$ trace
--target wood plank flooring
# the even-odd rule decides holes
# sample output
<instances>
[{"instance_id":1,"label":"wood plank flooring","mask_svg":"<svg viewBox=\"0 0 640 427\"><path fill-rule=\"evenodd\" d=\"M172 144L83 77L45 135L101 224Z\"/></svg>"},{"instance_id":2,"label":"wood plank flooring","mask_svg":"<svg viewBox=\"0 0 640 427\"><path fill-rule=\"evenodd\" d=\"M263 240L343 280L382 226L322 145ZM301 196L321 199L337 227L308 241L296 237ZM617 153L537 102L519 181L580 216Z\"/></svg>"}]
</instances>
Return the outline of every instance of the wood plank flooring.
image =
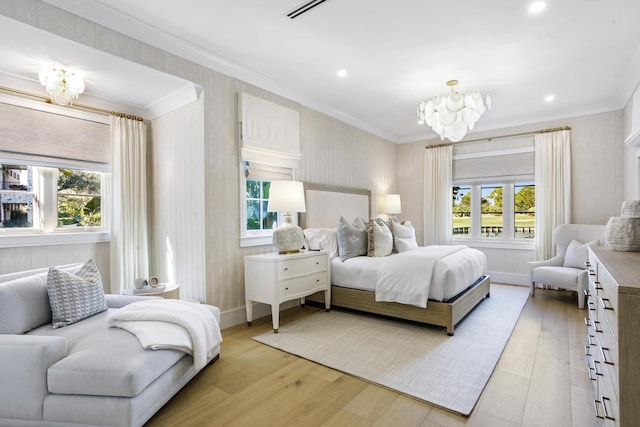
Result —
<instances>
[{"instance_id":1,"label":"wood plank flooring","mask_svg":"<svg viewBox=\"0 0 640 427\"><path fill-rule=\"evenodd\" d=\"M564 291L538 290L535 297L529 299L494 372L471 416L463 417L253 341L251 337L271 330L270 317L254 320L252 328L243 324L224 330L220 359L197 376L147 423L147 427L178 426L184 427L217 426L444 426L503 427L511 426L580 427L601 426L593 411L593 399L584 356L585 326L583 321L588 311L577 309L576 295ZM292 308L281 313L280 326L318 311L309 306Z\"/></svg>"}]
</instances>

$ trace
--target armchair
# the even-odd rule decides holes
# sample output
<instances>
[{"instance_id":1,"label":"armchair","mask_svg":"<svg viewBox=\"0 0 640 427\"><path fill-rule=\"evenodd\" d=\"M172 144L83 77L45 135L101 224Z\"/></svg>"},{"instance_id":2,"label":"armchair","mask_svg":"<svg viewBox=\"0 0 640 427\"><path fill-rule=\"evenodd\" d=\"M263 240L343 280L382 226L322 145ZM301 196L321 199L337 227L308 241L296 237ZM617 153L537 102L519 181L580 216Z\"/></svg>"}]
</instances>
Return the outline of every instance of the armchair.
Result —
<instances>
[{"instance_id":1,"label":"armchair","mask_svg":"<svg viewBox=\"0 0 640 427\"><path fill-rule=\"evenodd\" d=\"M531 290L531 297L535 296L536 282L564 289L578 292L578 308L584 308L584 292L588 287L588 272L584 263L587 262L588 246L604 244L604 225L570 224L562 224L553 231L552 241L556 248L556 255L550 260L529 262L529 267Z\"/></svg>"}]
</instances>

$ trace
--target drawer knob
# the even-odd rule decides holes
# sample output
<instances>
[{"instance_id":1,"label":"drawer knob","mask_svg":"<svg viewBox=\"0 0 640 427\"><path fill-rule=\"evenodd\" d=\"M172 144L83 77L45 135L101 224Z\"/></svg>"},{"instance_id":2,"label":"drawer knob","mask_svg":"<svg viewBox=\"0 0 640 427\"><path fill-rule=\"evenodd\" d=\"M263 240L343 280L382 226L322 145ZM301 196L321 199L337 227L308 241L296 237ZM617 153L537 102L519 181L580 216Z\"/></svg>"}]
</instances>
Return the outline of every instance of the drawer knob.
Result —
<instances>
[{"instance_id":1,"label":"drawer knob","mask_svg":"<svg viewBox=\"0 0 640 427\"><path fill-rule=\"evenodd\" d=\"M594 281L594 286L596 290L601 290L604 288L600 285L602 284L598 281Z\"/></svg>"}]
</instances>

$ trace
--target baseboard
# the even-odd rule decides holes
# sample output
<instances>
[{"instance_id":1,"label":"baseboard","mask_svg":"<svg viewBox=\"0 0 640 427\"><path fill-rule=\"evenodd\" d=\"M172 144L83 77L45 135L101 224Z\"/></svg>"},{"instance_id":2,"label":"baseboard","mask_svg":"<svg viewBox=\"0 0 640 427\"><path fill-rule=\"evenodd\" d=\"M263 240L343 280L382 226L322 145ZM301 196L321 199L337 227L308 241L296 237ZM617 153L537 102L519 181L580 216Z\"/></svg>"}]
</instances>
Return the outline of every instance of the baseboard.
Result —
<instances>
[{"instance_id":1,"label":"baseboard","mask_svg":"<svg viewBox=\"0 0 640 427\"><path fill-rule=\"evenodd\" d=\"M506 273L502 272L488 272L487 274L489 275L492 283L498 283L518 285L525 286L529 286L529 275L519 274Z\"/></svg>"},{"instance_id":2,"label":"baseboard","mask_svg":"<svg viewBox=\"0 0 640 427\"><path fill-rule=\"evenodd\" d=\"M242 306L227 311L221 312L221 320L220 324L221 330L247 322L246 313L246 306ZM254 320L267 316L271 317L271 306L266 304L254 303L253 306L253 316ZM299 304L298 300L286 301L280 305L280 311L293 307Z\"/></svg>"}]
</instances>

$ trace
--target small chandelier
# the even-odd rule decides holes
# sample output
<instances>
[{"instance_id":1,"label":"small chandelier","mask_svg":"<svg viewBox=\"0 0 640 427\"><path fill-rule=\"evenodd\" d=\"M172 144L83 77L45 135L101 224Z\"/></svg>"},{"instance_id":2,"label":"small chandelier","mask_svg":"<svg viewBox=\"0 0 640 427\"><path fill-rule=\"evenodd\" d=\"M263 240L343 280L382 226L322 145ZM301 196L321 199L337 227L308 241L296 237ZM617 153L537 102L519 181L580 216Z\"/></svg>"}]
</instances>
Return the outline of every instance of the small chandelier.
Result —
<instances>
[{"instance_id":1,"label":"small chandelier","mask_svg":"<svg viewBox=\"0 0 640 427\"><path fill-rule=\"evenodd\" d=\"M39 81L50 95L52 101L60 105L71 105L73 100L77 99L79 94L83 92L85 88L83 78L77 71L67 70L57 67L43 67L39 73Z\"/></svg>"},{"instance_id":2,"label":"small chandelier","mask_svg":"<svg viewBox=\"0 0 640 427\"><path fill-rule=\"evenodd\" d=\"M458 142L467 134L468 130L472 130L477 120L484 114L486 110L491 108L491 99L488 94L483 101L481 93L476 90L466 95L462 95L455 90L455 86L458 84L458 80L450 80L446 84L451 87L451 95L442 97L437 95L430 100L421 102L417 108L417 112L420 124L427 123L435 132L439 134L442 140L446 138L453 142Z\"/></svg>"}]
</instances>

